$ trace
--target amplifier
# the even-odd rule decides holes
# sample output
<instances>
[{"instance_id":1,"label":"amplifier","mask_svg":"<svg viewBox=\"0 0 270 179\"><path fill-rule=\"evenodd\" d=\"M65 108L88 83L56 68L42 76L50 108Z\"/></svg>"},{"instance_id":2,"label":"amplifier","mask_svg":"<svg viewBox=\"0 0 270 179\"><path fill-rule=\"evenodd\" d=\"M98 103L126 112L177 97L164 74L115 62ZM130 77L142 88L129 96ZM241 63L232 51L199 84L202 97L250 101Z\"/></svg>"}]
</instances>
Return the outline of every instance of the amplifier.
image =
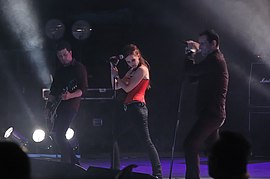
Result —
<instances>
[{"instance_id":1,"label":"amplifier","mask_svg":"<svg viewBox=\"0 0 270 179\"><path fill-rule=\"evenodd\" d=\"M249 103L250 107L270 107L270 64L262 63L252 63L251 66L250 70L249 89Z\"/></svg>"},{"instance_id":2,"label":"amplifier","mask_svg":"<svg viewBox=\"0 0 270 179\"><path fill-rule=\"evenodd\" d=\"M114 97L114 90L110 88L89 88L82 97L82 100L112 100Z\"/></svg>"},{"instance_id":3,"label":"amplifier","mask_svg":"<svg viewBox=\"0 0 270 179\"><path fill-rule=\"evenodd\" d=\"M81 98L83 100L112 100L114 97L114 90L110 88L88 88L84 94ZM42 91L42 97L44 100L48 100L48 96L50 92L50 89L47 88L43 88Z\"/></svg>"},{"instance_id":4,"label":"amplifier","mask_svg":"<svg viewBox=\"0 0 270 179\"><path fill-rule=\"evenodd\" d=\"M251 140L252 152L254 156L265 156L269 157L270 155L270 143L268 142L270 137L270 133L269 129L270 123L270 112L250 112L249 115L249 129Z\"/></svg>"}]
</instances>

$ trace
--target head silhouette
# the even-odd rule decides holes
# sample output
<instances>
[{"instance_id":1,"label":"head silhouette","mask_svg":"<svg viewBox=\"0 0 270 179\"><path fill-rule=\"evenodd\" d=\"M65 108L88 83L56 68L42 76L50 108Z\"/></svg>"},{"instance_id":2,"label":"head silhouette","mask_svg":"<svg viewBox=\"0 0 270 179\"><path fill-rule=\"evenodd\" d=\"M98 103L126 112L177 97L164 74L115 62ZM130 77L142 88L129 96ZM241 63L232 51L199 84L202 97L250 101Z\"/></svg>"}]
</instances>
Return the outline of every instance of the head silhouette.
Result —
<instances>
[{"instance_id":1,"label":"head silhouette","mask_svg":"<svg viewBox=\"0 0 270 179\"><path fill-rule=\"evenodd\" d=\"M241 135L237 133L226 131L220 132L220 138L213 146L210 151L208 158L209 175L216 179L248 178L247 170L247 166L250 154L250 145L248 141Z\"/></svg>"},{"instance_id":2,"label":"head silhouette","mask_svg":"<svg viewBox=\"0 0 270 179\"><path fill-rule=\"evenodd\" d=\"M4 177L15 178L20 178L25 179L30 178L30 162L28 157L24 151L15 143L11 142L0 142L0 152L1 150L0 159L0 176Z\"/></svg>"}]
</instances>

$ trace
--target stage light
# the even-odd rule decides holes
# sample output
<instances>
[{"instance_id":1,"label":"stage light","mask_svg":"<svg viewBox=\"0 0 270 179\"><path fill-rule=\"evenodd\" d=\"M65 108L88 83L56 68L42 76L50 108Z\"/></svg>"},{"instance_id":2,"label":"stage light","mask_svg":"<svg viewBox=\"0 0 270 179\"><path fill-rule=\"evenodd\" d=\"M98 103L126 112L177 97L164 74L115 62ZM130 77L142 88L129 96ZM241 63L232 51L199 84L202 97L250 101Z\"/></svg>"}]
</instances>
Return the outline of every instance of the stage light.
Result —
<instances>
[{"instance_id":1,"label":"stage light","mask_svg":"<svg viewBox=\"0 0 270 179\"><path fill-rule=\"evenodd\" d=\"M67 130L65 135L67 140L71 140L73 138L74 134L75 133L73 129L69 128L67 129L69 130Z\"/></svg>"},{"instance_id":2,"label":"stage light","mask_svg":"<svg viewBox=\"0 0 270 179\"><path fill-rule=\"evenodd\" d=\"M79 149L79 144L77 138L76 140L75 132L72 128L68 128L65 135L66 139L70 142L69 143L71 146L74 152L78 151ZM53 142L53 138L51 138L51 142ZM51 145L55 145L55 141L54 143Z\"/></svg>"},{"instance_id":3,"label":"stage light","mask_svg":"<svg viewBox=\"0 0 270 179\"><path fill-rule=\"evenodd\" d=\"M27 149L28 143L28 139L18 132L19 131L14 130L14 127L10 127L5 131L4 135L4 139L10 141L17 143L21 147L24 152L26 152L29 150Z\"/></svg>"},{"instance_id":4,"label":"stage light","mask_svg":"<svg viewBox=\"0 0 270 179\"><path fill-rule=\"evenodd\" d=\"M54 138L42 129L40 128L36 128L33 133L32 135L32 139L34 142L33 146L35 147L35 153L53 154L56 153L56 149L55 145L56 145L53 139Z\"/></svg>"},{"instance_id":5,"label":"stage light","mask_svg":"<svg viewBox=\"0 0 270 179\"><path fill-rule=\"evenodd\" d=\"M38 153L57 153L57 148L55 139L55 135L50 135L43 130L41 129L36 129L33 133L32 138L35 143L36 151ZM78 150L79 146L78 142L74 136L75 136L75 133L73 129L72 128L68 128L65 134L66 139L67 139L72 147L73 150ZM10 133L9 129L6 133Z\"/></svg>"},{"instance_id":6,"label":"stage light","mask_svg":"<svg viewBox=\"0 0 270 179\"><path fill-rule=\"evenodd\" d=\"M38 143L41 142L45 139L45 134L44 130L40 129L36 129L33 134L32 137L35 143L36 142Z\"/></svg>"},{"instance_id":7,"label":"stage light","mask_svg":"<svg viewBox=\"0 0 270 179\"><path fill-rule=\"evenodd\" d=\"M49 20L46 24L45 29L46 35L50 38L54 40L57 40L61 38L62 37L63 37L65 30L65 25L58 19L53 19Z\"/></svg>"},{"instance_id":8,"label":"stage light","mask_svg":"<svg viewBox=\"0 0 270 179\"><path fill-rule=\"evenodd\" d=\"M72 128L68 128L67 132L66 130L66 135L65 135L67 140L69 141L70 146L71 146L73 151L77 154L79 154L79 144L74 131Z\"/></svg>"},{"instance_id":9,"label":"stage light","mask_svg":"<svg viewBox=\"0 0 270 179\"><path fill-rule=\"evenodd\" d=\"M4 138L6 138L6 139L10 136L13 131L13 127L11 127L7 129L4 134Z\"/></svg>"},{"instance_id":10,"label":"stage light","mask_svg":"<svg viewBox=\"0 0 270 179\"><path fill-rule=\"evenodd\" d=\"M84 40L88 38L89 37L92 30L91 26L90 25L87 21L82 20L78 20L80 21L77 21L73 24L72 29L72 34L76 39L80 40Z\"/></svg>"}]
</instances>

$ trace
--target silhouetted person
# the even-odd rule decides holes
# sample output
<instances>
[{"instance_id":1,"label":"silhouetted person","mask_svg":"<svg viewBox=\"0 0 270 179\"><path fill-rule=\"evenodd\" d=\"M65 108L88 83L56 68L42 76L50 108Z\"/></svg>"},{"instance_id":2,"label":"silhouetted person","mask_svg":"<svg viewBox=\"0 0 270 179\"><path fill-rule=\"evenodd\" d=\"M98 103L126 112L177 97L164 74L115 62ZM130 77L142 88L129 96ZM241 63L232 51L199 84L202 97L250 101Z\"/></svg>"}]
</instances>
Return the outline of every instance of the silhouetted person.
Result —
<instances>
[{"instance_id":1,"label":"silhouetted person","mask_svg":"<svg viewBox=\"0 0 270 179\"><path fill-rule=\"evenodd\" d=\"M157 179L157 177L149 175L144 175L146 176L141 175L140 177L137 173L138 176L137 177L135 173L132 173L132 170L138 166L134 164L130 164L132 165L129 165L122 169L115 177L115 179L128 179L139 178L139 177L147 179Z\"/></svg>"},{"instance_id":2,"label":"silhouetted person","mask_svg":"<svg viewBox=\"0 0 270 179\"><path fill-rule=\"evenodd\" d=\"M11 178L26 179L30 179L30 163L29 159L27 155L16 143L3 141L5 142L0 142L0 152L1 150L0 157L0 178Z\"/></svg>"},{"instance_id":3,"label":"silhouetted person","mask_svg":"<svg viewBox=\"0 0 270 179\"><path fill-rule=\"evenodd\" d=\"M215 179L248 179L249 177L247 170L247 166L250 154L250 145L248 141L241 135L237 133L226 131L220 133L220 138L213 146L210 151L208 158L209 175Z\"/></svg>"},{"instance_id":4,"label":"silhouetted person","mask_svg":"<svg viewBox=\"0 0 270 179\"><path fill-rule=\"evenodd\" d=\"M124 168L119 172L115 178L116 179L131 179L131 174L133 169L137 167L137 165L132 164L130 165L129 165Z\"/></svg>"}]
</instances>

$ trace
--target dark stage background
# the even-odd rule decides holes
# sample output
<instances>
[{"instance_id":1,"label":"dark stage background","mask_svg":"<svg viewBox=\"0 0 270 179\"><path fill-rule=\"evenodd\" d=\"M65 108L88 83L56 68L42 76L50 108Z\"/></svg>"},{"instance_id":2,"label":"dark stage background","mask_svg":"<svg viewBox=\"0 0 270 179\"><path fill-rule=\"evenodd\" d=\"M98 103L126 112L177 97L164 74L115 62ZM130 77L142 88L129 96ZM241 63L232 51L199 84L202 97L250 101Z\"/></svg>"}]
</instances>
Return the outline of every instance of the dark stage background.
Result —
<instances>
[{"instance_id":1,"label":"dark stage background","mask_svg":"<svg viewBox=\"0 0 270 179\"><path fill-rule=\"evenodd\" d=\"M183 95L182 102L182 112L178 134L176 151L182 151L182 142L190 127L195 119L194 112L194 95L197 86L183 82L183 69L184 49L183 40L192 39L196 40L198 33L205 29L214 28L219 32L221 39L221 49L226 57L230 74L229 88L227 102L227 119L225 125L221 128L240 132L251 139L249 112L253 110L266 112L269 108L254 108L249 103L249 79L251 63L264 62L267 58L259 58L255 52L242 44L250 42L236 38L241 31L232 30L227 24L222 22L223 19L204 5L204 1L197 0L174 0L170 1L154 0L49 0L36 0L30 2L36 13L41 36L44 41L42 46L36 48L24 49L20 39L21 35L15 35L1 9L0 50L1 73L0 77L1 83L0 101L1 117L0 126L3 131L12 125L31 141L31 136L34 129L45 125L42 113L44 102L41 95L41 88L47 88L49 84L44 84L38 75L45 66L37 66L28 59L33 52L43 54L44 58L35 58L36 61L43 61L48 67L47 79L58 64L53 50L57 41L48 38L45 33L45 25L48 20L55 18L62 20L66 27L65 33L63 38L71 42L75 57L87 67L89 83L89 88L110 88L110 69L107 61L110 56L119 54L121 49L125 44L134 43L138 45L144 56L151 65L151 84L152 88L148 91L147 98L150 116L149 121L152 138L159 151L167 153L171 151L180 93L182 84ZM74 124L80 145L81 153L85 155L92 153L108 152L110 149L113 102L109 100L83 100L79 115ZM92 30L90 36L85 40L77 40L72 36L71 27L76 20L84 20L90 23ZM131 152L140 152L141 148L135 138L128 131L120 141L122 151ZM93 126L93 119L103 120L103 126ZM119 67L122 71L126 70L125 62L121 61ZM246 3L242 1L228 1L229 5L235 5L232 3ZM233 20L235 16L228 11L227 16ZM231 26L242 26L238 22ZM259 122L256 127L264 126ZM225 1L217 1L214 3L221 3Z\"/></svg>"}]
</instances>

